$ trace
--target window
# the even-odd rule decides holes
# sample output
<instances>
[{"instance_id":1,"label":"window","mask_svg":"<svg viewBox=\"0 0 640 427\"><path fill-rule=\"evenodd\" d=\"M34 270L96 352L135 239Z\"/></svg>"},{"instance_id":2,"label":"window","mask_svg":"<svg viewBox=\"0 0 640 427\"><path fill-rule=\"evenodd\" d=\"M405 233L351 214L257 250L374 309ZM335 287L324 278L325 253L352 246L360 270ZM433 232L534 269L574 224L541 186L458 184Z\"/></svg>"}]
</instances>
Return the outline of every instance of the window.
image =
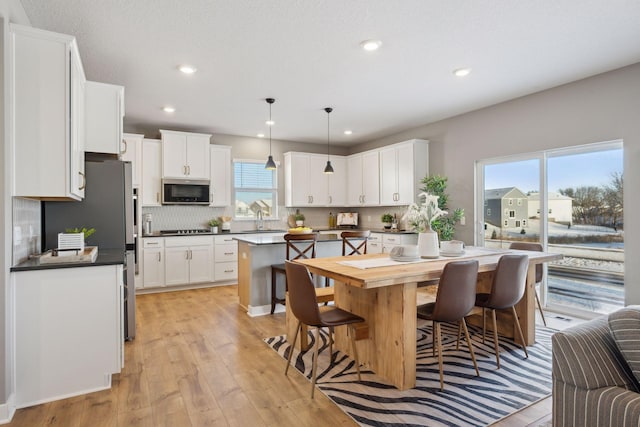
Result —
<instances>
[{"instance_id":1,"label":"window","mask_svg":"<svg viewBox=\"0 0 640 427\"><path fill-rule=\"evenodd\" d=\"M509 218L515 218L516 216L516 212L514 210L510 210L512 211L509 211Z\"/></svg>"},{"instance_id":2,"label":"window","mask_svg":"<svg viewBox=\"0 0 640 427\"><path fill-rule=\"evenodd\" d=\"M508 227L508 220L504 220L504 227Z\"/></svg>"},{"instance_id":3,"label":"window","mask_svg":"<svg viewBox=\"0 0 640 427\"><path fill-rule=\"evenodd\" d=\"M234 217L237 219L253 219L257 217L257 212L262 211L264 218L277 218L277 178L275 170L265 170L263 160L234 160L234 186L235 194Z\"/></svg>"},{"instance_id":4,"label":"window","mask_svg":"<svg viewBox=\"0 0 640 427\"><path fill-rule=\"evenodd\" d=\"M518 228L521 227L521 221L517 220L516 219L515 226L516 227Z\"/></svg>"},{"instance_id":5,"label":"window","mask_svg":"<svg viewBox=\"0 0 640 427\"><path fill-rule=\"evenodd\" d=\"M487 210L487 216L491 216L491 210L489 207Z\"/></svg>"},{"instance_id":6,"label":"window","mask_svg":"<svg viewBox=\"0 0 640 427\"><path fill-rule=\"evenodd\" d=\"M522 221L522 226L525 227L527 226L527 221L528 220L524 219Z\"/></svg>"},{"instance_id":7,"label":"window","mask_svg":"<svg viewBox=\"0 0 640 427\"><path fill-rule=\"evenodd\" d=\"M508 199L508 205L511 206L513 205L513 199Z\"/></svg>"},{"instance_id":8,"label":"window","mask_svg":"<svg viewBox=\"0 0 640 427\"><path fill-rule=\"evenodd\" d=\"M522 206L522 199L517 199L517 206Z\"/></svg>"}]
</instances>

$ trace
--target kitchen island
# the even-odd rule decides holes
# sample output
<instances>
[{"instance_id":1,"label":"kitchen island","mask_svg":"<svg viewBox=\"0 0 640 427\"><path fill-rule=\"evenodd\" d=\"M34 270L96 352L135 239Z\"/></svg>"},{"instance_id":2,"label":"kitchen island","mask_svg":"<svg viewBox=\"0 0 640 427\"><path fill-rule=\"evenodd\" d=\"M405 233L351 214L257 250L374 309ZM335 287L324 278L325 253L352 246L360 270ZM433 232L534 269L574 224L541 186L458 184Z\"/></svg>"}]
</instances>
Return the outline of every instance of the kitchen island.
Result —
<instances>
[{"instance_id":1,"label":"kitchen island","mask_svg":"<svg viewBox=\"0 0 640 427\"><path fill-rule=\"evenodd\" d=\"M250 316L256 316L270 313L271 305L271 265L284 262L286 254L286 243L282 235L277 236L269 235L253 235L247 236L237 235L234 239L238 241L238 285L239 303L247 311ZM340 256L342 252L342 240L339 233L319 234L316 246L316 257ZM278 295L284 295L284 276L277 282ZM324 286L324 278L316 278L318 286ZM276 312L283 312L284 308L281 304L276 307Z\"/></svg>"}]
</instances>

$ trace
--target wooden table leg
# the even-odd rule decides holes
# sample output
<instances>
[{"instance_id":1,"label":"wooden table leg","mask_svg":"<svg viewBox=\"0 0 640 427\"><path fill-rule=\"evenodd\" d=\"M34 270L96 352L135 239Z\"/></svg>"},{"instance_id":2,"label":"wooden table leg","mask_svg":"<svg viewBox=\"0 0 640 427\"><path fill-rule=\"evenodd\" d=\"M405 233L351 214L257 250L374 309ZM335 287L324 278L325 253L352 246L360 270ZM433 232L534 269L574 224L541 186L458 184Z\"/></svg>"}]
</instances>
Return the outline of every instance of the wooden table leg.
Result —
<instances>
[{"instance_id":1,"label":"wooden table leg","mask_svg":"<svg viewBox=\"0 0 640 427\"><path fill-rule=\"evenodd\" d=\"M531 264L528 269L526 286L524 296L515 307L520 323L526 345L533 345L535 342L535 276L536 264ZM514 329L513 337L519 337L515 329ZM516 327L514 321L514 328ZM519 343L519 338L517 340Z\"/></svg>"},{"instance_id":2,"label":"wooden table leg","mask_svg":"<svg viewBox=\"0 0 640 427\"><path fill-rule=\"evenodd\" d=\"M364 317L368 326L368 339L357 340L356 345L360 362L375 372L378 376L401 390L413 388L416 383L416 338L417 320L416 316L417 284L415 282L371 289L362 289L340 283L335 283L335 303L339 307ZM339 327L335 329L336 341L336 348L345 353L351 354L347 328Z\"/></svg>"}]
</instances>

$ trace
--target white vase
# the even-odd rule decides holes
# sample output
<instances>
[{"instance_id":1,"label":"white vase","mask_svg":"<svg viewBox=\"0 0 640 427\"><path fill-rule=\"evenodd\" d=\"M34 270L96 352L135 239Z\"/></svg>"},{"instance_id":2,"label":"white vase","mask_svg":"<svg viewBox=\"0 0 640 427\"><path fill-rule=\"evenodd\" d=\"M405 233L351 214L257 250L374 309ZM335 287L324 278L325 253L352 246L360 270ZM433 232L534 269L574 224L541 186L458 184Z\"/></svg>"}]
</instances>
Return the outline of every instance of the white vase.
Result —
<instances>
[{"instance_id":1,"label":"white vase","mask_svg":"<svg viewBox=\"0 0 640 427\"><path fill-rule=\"evenodd\" d=\"M439 258L439 249L438 234L430 228L423 232L419 233L418 238L418 252L421 258Z\"/></svg>"}]
</instances>

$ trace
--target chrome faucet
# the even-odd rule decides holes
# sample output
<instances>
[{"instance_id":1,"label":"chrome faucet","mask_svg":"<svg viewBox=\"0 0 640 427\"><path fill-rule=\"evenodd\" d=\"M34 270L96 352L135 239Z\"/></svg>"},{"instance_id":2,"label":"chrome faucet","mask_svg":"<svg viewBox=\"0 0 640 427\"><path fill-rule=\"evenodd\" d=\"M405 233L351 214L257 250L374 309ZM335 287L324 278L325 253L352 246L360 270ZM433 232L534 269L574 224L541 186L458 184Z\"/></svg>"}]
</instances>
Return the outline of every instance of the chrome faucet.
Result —
<instances>
[{"instance_id":1,"label":"chrome faucet","mask_svg":"<svg viewBox=\"0 0 640 427\"><path fill-rule=\"evenodd\" d=\"M263 213L261 209L256 212L256 229L259 230L263 230L264 226L263 221Z\"/></svg>"}]
</instances>

